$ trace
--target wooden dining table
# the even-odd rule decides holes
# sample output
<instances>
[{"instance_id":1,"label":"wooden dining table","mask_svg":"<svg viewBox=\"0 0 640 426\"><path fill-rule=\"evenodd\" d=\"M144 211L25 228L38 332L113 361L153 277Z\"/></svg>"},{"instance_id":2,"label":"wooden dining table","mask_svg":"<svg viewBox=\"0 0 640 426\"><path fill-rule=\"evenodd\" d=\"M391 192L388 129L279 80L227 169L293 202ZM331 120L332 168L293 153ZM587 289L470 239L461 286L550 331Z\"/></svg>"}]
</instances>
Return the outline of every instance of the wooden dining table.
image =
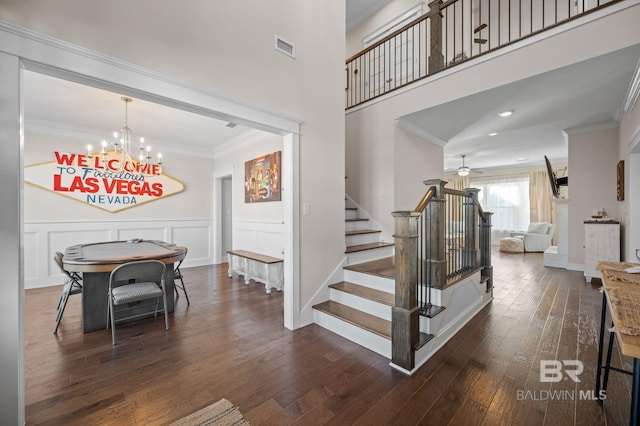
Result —
<instances>
[{"instance_id":1,"label":"wooden dining table","mask_svg":"<svg viewBox=\"0 0 640 426\"><path fill-rule=\"evenodd\" d=\"M74 245L66 248L63 258L63 266L66 270L82 274L83 289L82 293L83 329L84 333L106 328L108 299L109 278L111 271L121 264L134 261L153 260L159 260L166 264L165 285L167 297L167 312L173 312L174 304L174 263L182 260L186 256L187 248L166 242L153 240L134 239L125 241L113 241ZM142 313L148 308L142 303L137 309Z\"/></svg>"}]
</instances>

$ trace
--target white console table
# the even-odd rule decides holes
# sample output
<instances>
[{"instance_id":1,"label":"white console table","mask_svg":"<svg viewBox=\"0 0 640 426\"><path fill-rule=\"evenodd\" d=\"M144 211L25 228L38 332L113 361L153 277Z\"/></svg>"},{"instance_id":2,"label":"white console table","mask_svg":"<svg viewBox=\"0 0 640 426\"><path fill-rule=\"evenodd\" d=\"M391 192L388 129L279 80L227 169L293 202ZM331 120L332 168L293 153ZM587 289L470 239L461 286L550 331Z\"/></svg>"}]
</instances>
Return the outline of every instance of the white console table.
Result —
<instances>
[{"instance_id":1,"label":"white console table","mask_svg":"<svg viewBox=\"0 0 640 426\"><path fill-rule=\"evenodd\" d=\"M614 221L585 221L585 265L584 274L586 281L590 284L592 277L602 278L601 272L596 267L600 261L620 262L620 226L618 222Z\"/></svg>"},{"instance_id":2,"label":"white console table","mask_svg":"<svg viewBox=\"0 0 640 426\"><path fill-rule=\"evenodd\" d=\"M233 277L233 272L244 276L245 284L249 284L251 279L264 284L267 295L271 293L271 288L275 288L277 291L281 291L283 286L283 259L277 258L243 250L232 250L227 252L228 256L228 263L229 267L228 272L229 277Z\"/></svg>"}]
</instances>

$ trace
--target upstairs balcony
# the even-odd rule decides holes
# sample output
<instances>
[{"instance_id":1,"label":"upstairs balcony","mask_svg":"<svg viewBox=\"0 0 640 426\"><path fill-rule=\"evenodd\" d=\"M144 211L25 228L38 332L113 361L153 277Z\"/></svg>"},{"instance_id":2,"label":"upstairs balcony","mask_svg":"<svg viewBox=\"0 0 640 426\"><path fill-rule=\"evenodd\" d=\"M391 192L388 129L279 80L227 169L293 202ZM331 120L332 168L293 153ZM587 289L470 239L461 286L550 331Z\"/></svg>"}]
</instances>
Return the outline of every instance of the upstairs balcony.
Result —
<instances>
[{"instance_id":1,"label":"upstairs balcony","mask_svg":"<svg viewBox=\"0 0 640 426\"><path fill-rule=\"evenodd\" d=\"M376 98L400 89L447 69L570 21L576 18L622 1L617 0L437 0L429 3L429 10L421 16L368 47L346 61L346 78L345 101L347 110Z\"/></svg>"}]
</instances>

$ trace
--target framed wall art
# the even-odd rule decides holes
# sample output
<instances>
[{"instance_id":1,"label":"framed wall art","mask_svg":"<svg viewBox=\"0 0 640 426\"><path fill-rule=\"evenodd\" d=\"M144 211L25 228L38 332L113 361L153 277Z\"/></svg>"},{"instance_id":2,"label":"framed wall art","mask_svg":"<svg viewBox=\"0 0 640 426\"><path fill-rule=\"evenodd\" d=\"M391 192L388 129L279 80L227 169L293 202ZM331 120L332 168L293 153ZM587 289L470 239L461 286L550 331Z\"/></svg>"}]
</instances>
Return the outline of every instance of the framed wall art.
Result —
<instances>
[{"instance_id":1,"label":"framed wall art","mask_svg":"<svg viewBox=\"0 0 640 426\"><path fill-rule=\"evenodd\" d=\"M617 167L617 200L620 201L624 201L624 160L622 160L618 162Z\"/></svg>"},{"instance_id":2,"label":"framed wall art","mask_svg":"<svg viewBox=\"0 0 640 426\"><path fill-rule=\"evenodd\" d=\"M249 161L245 162L245 175L244 179L245 197L245 203L267 202L274 201L281 201L281 190L280 186L281 178L281 151L277 151Z\"/></svg>"}]
</instances>

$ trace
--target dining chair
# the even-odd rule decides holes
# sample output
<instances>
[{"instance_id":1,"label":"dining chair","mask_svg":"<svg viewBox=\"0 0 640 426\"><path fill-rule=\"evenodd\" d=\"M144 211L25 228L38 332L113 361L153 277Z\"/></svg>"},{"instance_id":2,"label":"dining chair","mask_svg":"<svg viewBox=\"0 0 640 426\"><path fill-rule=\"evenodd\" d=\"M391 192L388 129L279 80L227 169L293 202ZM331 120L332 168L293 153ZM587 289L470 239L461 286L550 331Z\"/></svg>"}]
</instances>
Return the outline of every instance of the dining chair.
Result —
<instances>
[{"instance_id":1,"label":"dining chair","mask_svg":"<svg viewBox=\"0 0 640 426\"><path fill-rule=\"evenodd\" d=\"M65 281L61 295L58 303L56 321L53 333L56 334L68 300L70 295L82 293L83 289L81 282L82 278L79 274L65 270L63 264L63 254L60 252L56 252L53 258L58 267L65 276Z\"/></svg>"},{"instance_id":2,"label":"dining chair","mask_svg":"<svg viewBox=\"0 0 640 426\"><path fill-rule=\"evenodd\" d=\"M156 260L147 261L138 261L125 263L117 267L111 272L109 280L107 320L107 330L111 325L112 333L112 344L116 345L116 332L115 328L116 322L149 315L152 311L140 312L139 302L156 298L156 303L154 312L154 319L159 312L163 312L165 319L165 330L169 329L167 302L165 284L165 275L166 267L163 262ZM117 314L133 310L135 312L127 316L120 316L116 318ZM161 297L163 301L163 311L158 310Z\"/></svg>"},{"instance_id":3,"label":"dining chair","mask_svg":"<svg viewBox=\"0 0 640 426\"><path fill-rule=\"evenodd\" d=\"M182 289L184 293L187 300L188 306L190 306L190 302L184 282L182 273L180 269L181 264L184 260L184 257L177 265L174 271L174 288L177 296L179 296L178 289ZM181 285L178 285L177 280L181 281ZM185 248L185 258L187 253L187 251Z\"/></svg>"}]
</instances>

